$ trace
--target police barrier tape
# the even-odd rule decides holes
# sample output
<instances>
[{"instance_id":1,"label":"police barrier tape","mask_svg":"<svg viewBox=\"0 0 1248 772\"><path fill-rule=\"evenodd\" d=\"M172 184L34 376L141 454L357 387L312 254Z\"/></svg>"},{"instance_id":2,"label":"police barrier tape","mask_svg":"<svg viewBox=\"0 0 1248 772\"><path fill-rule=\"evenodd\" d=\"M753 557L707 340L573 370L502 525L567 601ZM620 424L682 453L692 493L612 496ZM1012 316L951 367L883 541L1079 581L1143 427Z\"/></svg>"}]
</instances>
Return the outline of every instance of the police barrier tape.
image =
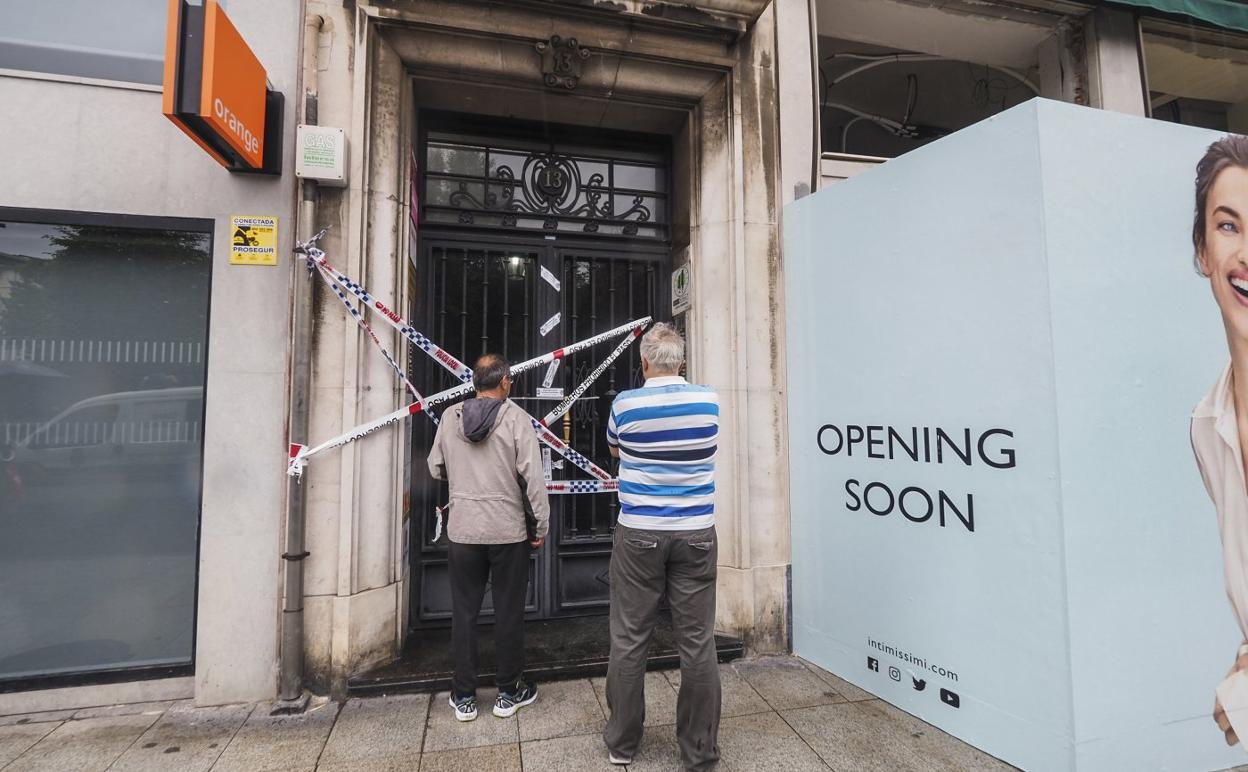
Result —
<instances>
[{"instance_id":1,"label":"police barrier tape","mask_svg":"<svg viewBox=\"0 0 1248 772\"><path fill-rule=\"evenodd\" d=\"M300 476L308 458L325 451L342 446L362 438L386 426L400 422L407 417L466 395L474 390L471 383L465 383L429 396L372 421L359 425L344 433L311 448L301 445L293 445L288 473L293 476ZM513 376L593 346L604 341L640 328L650 322L651 317L643 317L609 331L530 359L512 366L509 374Z\"/></svg>"},{"instance_id":2,"label":"police barrier tape","mask_svg":"<svg viewBox=\"0 0 1248 772\"><path fill-rule=\"evenodd\" d=\"M419 392L406 376L401 368L372 329L364 319L362 314L356 309L335 281L331 272L321 264L316 262L309 256L309 267L318 272L331 289L336 294L360 327L365 331L412 396L418 401L422 399Z\"/></svg>"},{"instance_id":3,"label":"police barrier tape","mask_svg":"<svg viewBox=\"0 0 1248 772\"><path fill-rule=\"evenodd\" d=\"M549 494L569 494L615 492L619 490L619 482L616 478L609 480L552 481L546 485Z\"/></svg>"},{"instance_id":4,"label":"police barrier tape","mask_svg":"<svg viewBox=\"0 0 1248 772\"><path fill-rule=\"evenodd\" d=\"M612 479L609 473L599 467L586 457L573 449L565 443L546 426L529 416L533 426L541 440L569 461L586 472L600 480L607 480Z\"/></svg>"},{"instance_id":5,"label":"police barrier tape","mask_svg":"<svg viewBox=\"0 0 1248 772\"><path fill-rule=\"evenodd\" d=\"M634 340L642 334L642 328L637 328L625 337L602 363L590 373L588 377L580 384L539 422L547 427L552 422L564 415L592 384L628 347Z\"/></svg>"},{"instance_id":6,"label":"police barrier tape","mask_svg":"<svg viewBox=\"0 0 1248 772\"><path fill-rule=\"evenodd\" d=\"M387 426L401 421L408 416L456 399L473 391L472 383L465 383L427 397L423 400L413 403L372 421L360 425L340 435L311 448L301 445L292 445L297 451L292 451L288 473L292 476L300 476L308 458L319 453L348 444ZM555 359L564 357L645 326L651 321L651 317L641 317L611 330L511 366L510 373L513 377L528 370L547 364Z\"/></svg>"},{"instance_id":7,"label":"police barrier tape","mask_svg":"<svg viewBox=\"0 0 1248 772\"><path fill-rule=\"evenodd\" d=\"M547 481L546 487L548 494L557 495L607 493L619 491L619 479L613 479L601 480ZM436 543L442 534L447 511L450 507L449 503L442 506L435 506L435 523L432 541Z\"/></svg>"},{"instance_id":8,"label":"police barrier tape","mask_svg":"<svg viewBox=\"0 0 1248 772\"><path fill-rule=\"evenodd\" d=\"M413 403L363 424L311 448L306 445L291 445L291 461L287 473L293 476L300 476L312 456L353 442L389 425L398 423L407 417L462 397L473 391L472 384L466 383L430 395L419 402ZM549 362L557 356L561 357L603 342L603 334L589 338L512 366L512 376ZM629 323L624 332L649 322L649 316Z\"/></svg>"},{"instance_id":9,"label":"police barrier tape","mask_svg":"<svg viewBox=\"0 0 1248 772\"><path fill-rule=\"evenodd\" d=\"M418 331L401 316L370 294L367 290L331 265L324 256L324 252L313 244L323 233L312 238L308 245L304 245L304 252L308 258L363 302L369 310L378 312L385 322L395 329L404 337L427 353L464 383L472 382L472 369L443 349Z\"/></svg>"},{"instance_id":10,"label":"police barrier tape","mask_svg":"<svg viewBox=\"0 0 1248 772\"><path fill-rule=\"evenodd\" d=\"M417 402L374 421L363 424L346 433L310 449L303 445L291 444L288 475L299 477L311 456L356 440L418 412L425 412L437 424L437 419L428 408L472 392L471 370L419 333L401 317L375 298L363 287L332 267L316 244L325 235L324 229L307 242L299 244L295 251L306 256L310 268L315 268L378 348L405 385L417 397ZM545 364L556 362L568 355L620 335L628 335L607 358L566 398L540 422L529 417L539 438L575 465L598 479L609 483L613 480L608 473L558 438L545 425L561 416L641 333L652 317L643 317L603 333L512 366L511 376ZM340 289L336 282L347 288L370 309L380 311L386 321L464 383L423 400L376 335ZM592 493L615 489L590 487L583 489L551 491L561 493Z\"/></svg>"}]
</instances>

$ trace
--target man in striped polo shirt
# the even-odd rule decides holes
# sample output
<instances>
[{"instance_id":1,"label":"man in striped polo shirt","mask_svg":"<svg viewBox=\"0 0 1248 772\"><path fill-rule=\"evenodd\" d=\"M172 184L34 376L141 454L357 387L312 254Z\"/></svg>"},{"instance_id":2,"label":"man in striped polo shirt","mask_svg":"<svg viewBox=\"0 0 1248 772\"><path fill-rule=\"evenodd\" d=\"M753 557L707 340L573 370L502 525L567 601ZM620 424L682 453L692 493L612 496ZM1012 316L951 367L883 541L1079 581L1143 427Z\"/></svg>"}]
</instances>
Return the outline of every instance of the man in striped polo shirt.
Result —
<instances>
[{"instance_id":1,"label":"man in striped polo shirt","mask_svg":"<svg viewBox=\"0 0 1248 772\"><path fill-rule=\"evenodd\" d=\"M610 716L603 734L612 764L630 764L642 738L644 714L644 678L648 649L661 598L667 596L680 657L681 681L677 707L677 737L686 770L710 770L719 759L718 735L721 691L714 638L717 544L714 522L714 461L718 432L718 398L711 388L689 384L679 373L685 358L685 343L674 327L659 322L641 338L640 349L644 387L619 393L612 406L607 437L612 455L620 459L620 511L610 565L610 623L611 649L606 691Z\"/></svg>"}]
</instances>

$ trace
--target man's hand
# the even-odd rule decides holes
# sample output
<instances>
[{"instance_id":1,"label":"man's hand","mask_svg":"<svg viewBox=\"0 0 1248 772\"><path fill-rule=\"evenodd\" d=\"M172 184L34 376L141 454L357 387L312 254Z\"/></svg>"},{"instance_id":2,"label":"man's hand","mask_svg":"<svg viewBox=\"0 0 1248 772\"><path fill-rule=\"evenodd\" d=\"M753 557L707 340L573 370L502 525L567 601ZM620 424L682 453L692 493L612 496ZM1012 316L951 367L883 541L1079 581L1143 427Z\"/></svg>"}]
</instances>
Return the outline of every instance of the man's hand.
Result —
<instances>
[{"instance_id":1,"label":"man's hand","mask_svg":"<svg viewBox=\"0 0 1248 772\"><path fill-rule=\"evenodd\" d=\"M529 541L530 546L535 550L540 548L544 543L546 537L542 536L534 540Z\"/></svg>"},{"instance_id":2,"label":"man's hand","mask_svg":"<svg viewBox=\"0 0 1248 772\"><path fill-rule=\"evenodd\" d=\"M1224 733L1225 740L1228 746L1233 746L1239 743L1239 739L1231 725L1224 709L1219 700L1215 698L1213 717L1218 726ZM1248 653L1239 656L1227 675L1228 678L1241 671L1248 670Z\"/></svg>"}]
</instances>

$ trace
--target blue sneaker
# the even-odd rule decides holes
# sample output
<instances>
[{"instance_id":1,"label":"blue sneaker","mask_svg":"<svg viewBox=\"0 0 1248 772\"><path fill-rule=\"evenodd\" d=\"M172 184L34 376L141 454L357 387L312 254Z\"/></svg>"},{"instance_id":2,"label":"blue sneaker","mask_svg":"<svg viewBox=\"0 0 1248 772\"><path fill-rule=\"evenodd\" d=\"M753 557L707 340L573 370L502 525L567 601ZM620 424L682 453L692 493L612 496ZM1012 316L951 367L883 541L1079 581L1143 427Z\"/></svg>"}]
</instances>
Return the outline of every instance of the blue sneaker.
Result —
<instances>
[{"instance_id":1,"label":"blue sneaker","mask_svg":"<svg viewBox=\"0 0 1248 772\"><path fill-rule=\"evenodd\" d=\"M522 707L532 704L537 698L537 689L535 685L527 684L522 680L517 682L514 688L509 691L499 690L492 712L496 717L505 718L512 716Z\"/></svg>"},{"instance_id":2,"label":"blue sneaker","mask_svg":"<svg viewBox=\"0 0 1248 772\"><path fill-rule=\"evenodd\" d=\"M450 705L454 710L456 720L462 722L466 722L474 720L477 716L477 708L475 695L456 698L452 692L448 700Z\"/></svg>"}]
</instances>

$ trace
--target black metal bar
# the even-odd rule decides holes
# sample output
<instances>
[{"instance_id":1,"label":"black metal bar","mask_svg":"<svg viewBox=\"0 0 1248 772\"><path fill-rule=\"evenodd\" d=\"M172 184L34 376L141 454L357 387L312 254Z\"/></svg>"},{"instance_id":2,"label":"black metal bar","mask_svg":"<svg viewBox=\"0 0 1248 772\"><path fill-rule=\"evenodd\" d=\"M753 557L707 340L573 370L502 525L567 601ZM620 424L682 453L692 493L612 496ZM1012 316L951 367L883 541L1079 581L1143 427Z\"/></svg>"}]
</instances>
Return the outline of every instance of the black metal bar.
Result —
<instances>
[{"instance_id":1,"label":"black metal bar","mask_svg":"<svg viewBox=\"0 0 1248 772\"><path fill-rule=\"evenodd\" d=\"M510 332L510 306L511 280L508 271L509 264L513 257L511 256L504 256L503 301L503 310L502 314L503 322L503 333L502 354L504 358L510 360L509 346Z\"/></svg>"},{"instance_id":2,"label":"black metal bar","mask_svg":"<svg viewBox=\"0 0 1248 772\"><path fill-rule=\"evenodd\" d=\"M481 355L487 354L489 341L489 324L488 313L489 303L488 292L490 280L490 271L492 262L492 252L482 251L482 264L483 278L481 288Z\"/></svg>"},{"instance_id":3,"label":"black metal bar","mask_svg":"<svg viewBox=\"0 0 1248 772\"><path fill-rule=\"evenodd\" d=\"M463 228L470 227L476 231L494 234L506 234L508 238L530 239L535 243L551 233L541 228L536 228L475 223L469 226L452 222L422 221L421 227L427 233L437 232L449 241L463 234ZM669 227L665 224L649 222L645 223L637 223L630 221L613 221L612 225L633 223L648 228L652 228L661 235L651 236L603 233L585 234L572 231L560 231L560 240L581 237L587 239L589 243L601 244L609 241L626 243L629 250L638 249L637 255L645 254L642 250L666 243ZM466 210L430 205L426 205L424 210L437 209L458 213ZM666 254L651 253L655 260L666 261ZM472 240L480 239L480 235L468 237Z\"/></svg>"},{"instance_id":4,"label":"black metal bar","mask_svg":"<svg viewBox=\"0 0 1248 772\"><path fill-rule=\"evenodd\" d=\"M461 280L460 292L461 296L460 317L461 327L457 350L462 351L466 351L467 343L467 292L469 281L469 276L471 259L466 251L464 257L460 264L461 270L460 276Z\"/></svg>"},{"instance_id":5,"label":"black metal bar","mask_svg":"<svg viewBox=\"0 0 1248 772\"><path fill-rule=\"evenodd\" d=\"M618 261L608 261L609 270L608 273L608 307L609 321L608 325L611 329L618 325L615 307L615 296L616 292L615 281L615 263ZM616 375L619 359L617 363L610 368L608 372L609 376L609 384L608 393L615 393Z\"/></svg>"},{"instance_id":6,"label":"black metal bar","mask_svg":"<svg viewBox=\"0 0 1248 772\"><path fill-rule=\"evenodd\" d=\"M483 176L450 172L441 172L431 171L427 173L427 179L436 179L454 182L464 182L520 186L520 182L513 178L487 175ZM609 184L605 185L592 185L584 182L581 187L584 190L607 193L611 192L621 195L637 195L647 197L668 199L670 194L664 190L654 189L615 187ZM513 211L511 210L497 209L488 211ZM519 210L514 210L518 213L524 213Z\"/></svg>"},{"instance_id":7,"label":"black metal bar","mask_svg":"<svg viewBox=\"0 0 1248 772\"><path fill-rule=\"evenodd\" d=\"M440 282L440 291L437 301L437 306L439 310L439 341L445 341L447 332L446 303L447 248L437 248L437 251L440 255L440 267L438 271Z\"/></svg>"}]
</instances>

